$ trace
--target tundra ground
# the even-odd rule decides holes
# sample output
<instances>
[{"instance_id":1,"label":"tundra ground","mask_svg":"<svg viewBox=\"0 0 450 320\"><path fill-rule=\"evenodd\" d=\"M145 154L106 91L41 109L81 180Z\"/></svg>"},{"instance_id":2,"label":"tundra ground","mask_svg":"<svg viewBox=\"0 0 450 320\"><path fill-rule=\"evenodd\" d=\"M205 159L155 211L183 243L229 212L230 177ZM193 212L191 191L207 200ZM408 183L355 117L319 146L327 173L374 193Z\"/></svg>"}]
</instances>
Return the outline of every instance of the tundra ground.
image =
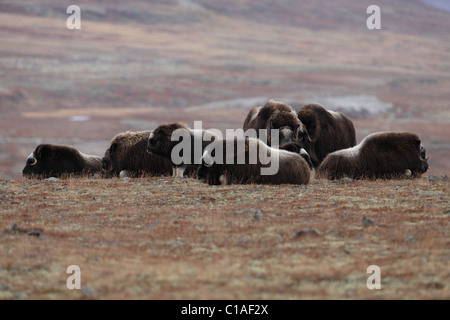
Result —
<instances>
[{"instance_id":1,"label":"tundra ground","mask_svg":"<svg viewBox=\"0 0 450 320\"><path fill-rule=\"evenodd\" d=\"M448 178L430 176L414 180L374 181L333 181L316 180L307 186L273 186L255 185L209 186L193 179L153 178L130 179L4 180L0 180L0 299L354 299L450 299L449 279L450 239L449 235L450 193ZM66 285L69 265L79 265L81 272L81 290L69 290ZM381 268L381 290L370 290L365 286L369 275L366 271L371 264Z\"/></svg>"}]
</instances>

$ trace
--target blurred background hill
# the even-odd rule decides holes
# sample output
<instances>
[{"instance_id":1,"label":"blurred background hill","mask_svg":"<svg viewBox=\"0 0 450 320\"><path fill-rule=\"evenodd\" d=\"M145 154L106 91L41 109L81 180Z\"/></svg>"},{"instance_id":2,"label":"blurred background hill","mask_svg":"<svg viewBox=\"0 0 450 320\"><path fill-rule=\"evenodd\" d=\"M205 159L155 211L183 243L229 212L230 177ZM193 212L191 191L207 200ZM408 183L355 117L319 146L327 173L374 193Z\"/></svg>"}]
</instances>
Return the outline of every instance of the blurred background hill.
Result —
<instances>
[{"instance_id":1,"label":"blurred background hill","mask_svg":"<svg viewBox=\"0 0 450 320\"><path fill-rule=\"evenodd\" d=\"M103 155L112 137L121 131L152 129L162 122L185 121L192 126L195 120L202 120L204 128L232 129L241 128L248 109L271 98L286 101L297 109L307 102L320 102L327 108L345 112L355 123L358 141L368 134L377 131L413 131L421 137L430 157L430 174L449 174L450 167L450 7L447 1L434 0L376 1L331 0L311 1L221 1L217 0L123 1L111 0L77 1L45 0L31 1L0 0L0 177L19 180L26 156L40 143L71 144L85 153ZM81 7L81 30L66 29L67 7L73 3ZM366 9L371 3L381 7L381 30L368 30Z\"/></svg>"}]
</instances>

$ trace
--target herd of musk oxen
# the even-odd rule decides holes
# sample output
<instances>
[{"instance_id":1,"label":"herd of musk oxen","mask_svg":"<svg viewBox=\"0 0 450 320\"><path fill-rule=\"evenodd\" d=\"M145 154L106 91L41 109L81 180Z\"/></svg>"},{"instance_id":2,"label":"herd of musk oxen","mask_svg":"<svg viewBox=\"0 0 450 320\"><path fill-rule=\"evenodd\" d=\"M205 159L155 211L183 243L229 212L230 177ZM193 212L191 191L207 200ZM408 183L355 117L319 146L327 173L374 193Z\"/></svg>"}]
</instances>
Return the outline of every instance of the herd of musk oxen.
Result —
<instances>
[{"instance_id":1,"label":"herd of musk oxen","mask_svg":"<svg viewBox=\"0 0 450 320\"><path fill-rule=\"evenodd\" d=\"M167 176L197 178L211 185L228 184L308 184L313 178L334 180L347 177L353 179L397 179L421 176L428 168L428 158L417 134L406 132L381 132L370 134L357 145L354 125L348 117L341 113L328 110L319 104L315 103L305 105L297 112L286 103L270 100L263 106L256 106L250 110L244 122L243 131L253 128L258 136L227 139L214 134L214 130L194 130L181 122L160 125L154 131L125 132L117 134L112 140L103 158L84 154L70 146L63 145L41 144L28 156L23 173L24 177L33 178L93 176L105 178L118 177ZM172 153L183 140L171 138L175 132L179 137L181 131L183 138L190 139L191 153L181 161L172 161ZM276 156L278 163L277 171L264 175L262 169L268 169L269 164L262 158ZM215 142L214 146L223 146L221 155L215 153L211 141ZM271 133L275 128L279 141L272 141ZM200 153L193 150L194 146L201 147L200 159L196 159ZM229 149L234 151L230 159Z\"/></svg>"}]
</instances>

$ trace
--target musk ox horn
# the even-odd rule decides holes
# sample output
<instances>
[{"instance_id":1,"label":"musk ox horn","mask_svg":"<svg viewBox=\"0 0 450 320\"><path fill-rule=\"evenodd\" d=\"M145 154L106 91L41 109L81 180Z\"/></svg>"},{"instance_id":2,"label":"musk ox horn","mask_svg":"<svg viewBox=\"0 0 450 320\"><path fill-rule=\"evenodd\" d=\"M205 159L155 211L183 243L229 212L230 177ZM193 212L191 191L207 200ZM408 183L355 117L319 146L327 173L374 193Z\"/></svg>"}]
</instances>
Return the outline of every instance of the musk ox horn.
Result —
<instances>
[{"instance_id":1,"label":"musk ox horn","mask_svg":"<svg viewBox=\"0 0 450 320\"><path fill-rule=\"evenodd\" d=\"M35 157L33 163L28 164L31 166L33 166L37 164L37 160Z\"/></svg>"},{"instance_id":2,"label":"musk ox horn","mask_svg":"<svg viewBox=\"0 0 450 320\"><path fill-rule=\"evenodd\" d=\"M203 159L203 165L208 168L212 167L214 163L214 162L209 163L211 164L206 163Z\"/></svg>"},{"instance_id":3,"label":"musk ox horn","mask_svg":"<svg viewBox=\"0 0 450 320\"><path fill-rule=\"evenodd\" d=\"M316 139L311 139L308 133L308 138L309 142L314 143L316 142Z\"/></svg>"},{"instance_id":4,"label":"musk ox horn","mask_svg":"<svg viewBox=\"0 0 450 320\"><path fill-rule=\"evenodd\" d=\"M426 157L425 159L421 157L420 156L420 160L423 162L427 162L429 158L430 157Z\"/></svg>"}]
</instances>

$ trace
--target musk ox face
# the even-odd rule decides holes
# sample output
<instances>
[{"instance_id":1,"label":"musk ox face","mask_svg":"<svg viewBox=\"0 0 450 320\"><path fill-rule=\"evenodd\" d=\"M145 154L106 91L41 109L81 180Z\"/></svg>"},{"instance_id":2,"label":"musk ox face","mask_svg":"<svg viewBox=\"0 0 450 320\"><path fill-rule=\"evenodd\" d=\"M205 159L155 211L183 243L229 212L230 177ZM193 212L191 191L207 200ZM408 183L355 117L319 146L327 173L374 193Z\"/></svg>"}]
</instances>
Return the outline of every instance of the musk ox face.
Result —
<instances>
[{"instance_id":1,"label":"musk ox face","mask_svg":"<svg viewBox=\"0 0 450 320\"><path fill-rule=\"evenodd\" d=\"M297 113L298 117L305 127L305 136L301 143L303 147L310 155L315 167L319 166L327 154L339 150L352 147L356 145L356 136L354 127L352 121L343 114L338 112L327 110L321 105L317 103L313 103L303 106Z\"/></svg>"},{"instance_id":2,"label":"musk ox face","mask_svg":"<svg viewBox=\"0 0 450 320\"><path fill-rule=\"evenodd\" d=\"M90 155L87 161L87 157L74 148L69 146L64 146L48 144L42 144L37 146L35 150L27 157L26 164L22 172L25 177L30 177L45 178L53 176L60 177L64 175L87 173L96 169L100 170L100 158L91 156Z\"/></svg>"},{"instance_id":3,"label":"musk ox face","mask_svg":"<svg viewBox=\"0 0 450 320\"><path fill-rule=\"evenodd\" d=\"M147 152L167 158L171 158L171 149L173 145L177 143L176 141L172 142L171 137L173 132L178 129L188 129L187 125L183 123L174 123L172 124L163 124L158 127L150 134L147 145Z\"/></svg>"},{"instance_id":4,"label":"musk ox face","mask_svg":"<svg viewBox=\"0 0 450 320\"><path fill-rule=\"evenodd\" d=\"M248 129L255 129L260 139L258 130L263 129L267 129L267 137L265 137L268 145L272 146L271 135L271 129L279 130L279 138L278 145L282 145L287 143L301 140L304 136L304 128L295 111L288 105L282 102L271 100L262 107L254 107L249 113L244 123L244 131Z\"/></svg>"},{"instance_id":5,"label":"musk ox face","mask_svg":"<svg viewBox=\"0 0 450 320\"><path fill-rule=\"evenodd\" d=\"M420 162L419 167L419 172L421 173L425 173L428 169L429 168L428 161L429 157L427 157L425 148L424 148L422 144L421 143L419 148L420 154L419 158ZM420 144L420 141L419 142Z\"/></svg>"},{"instance_id":6,"label":"musk ox face","mask_svg":"<svg viewBox=\"0 0 450 320\"><path fill-rule=\"evenodd\" d=\"M113 142L110 146L105 152L105 154L103 158L102 159L102 170L106 178L107 177L111 177L114 173L114 168L117 167L116 161L117 157L115 156L117 148L118 148L118 144L117 142Z\"/></svg>"}]
</instances>

